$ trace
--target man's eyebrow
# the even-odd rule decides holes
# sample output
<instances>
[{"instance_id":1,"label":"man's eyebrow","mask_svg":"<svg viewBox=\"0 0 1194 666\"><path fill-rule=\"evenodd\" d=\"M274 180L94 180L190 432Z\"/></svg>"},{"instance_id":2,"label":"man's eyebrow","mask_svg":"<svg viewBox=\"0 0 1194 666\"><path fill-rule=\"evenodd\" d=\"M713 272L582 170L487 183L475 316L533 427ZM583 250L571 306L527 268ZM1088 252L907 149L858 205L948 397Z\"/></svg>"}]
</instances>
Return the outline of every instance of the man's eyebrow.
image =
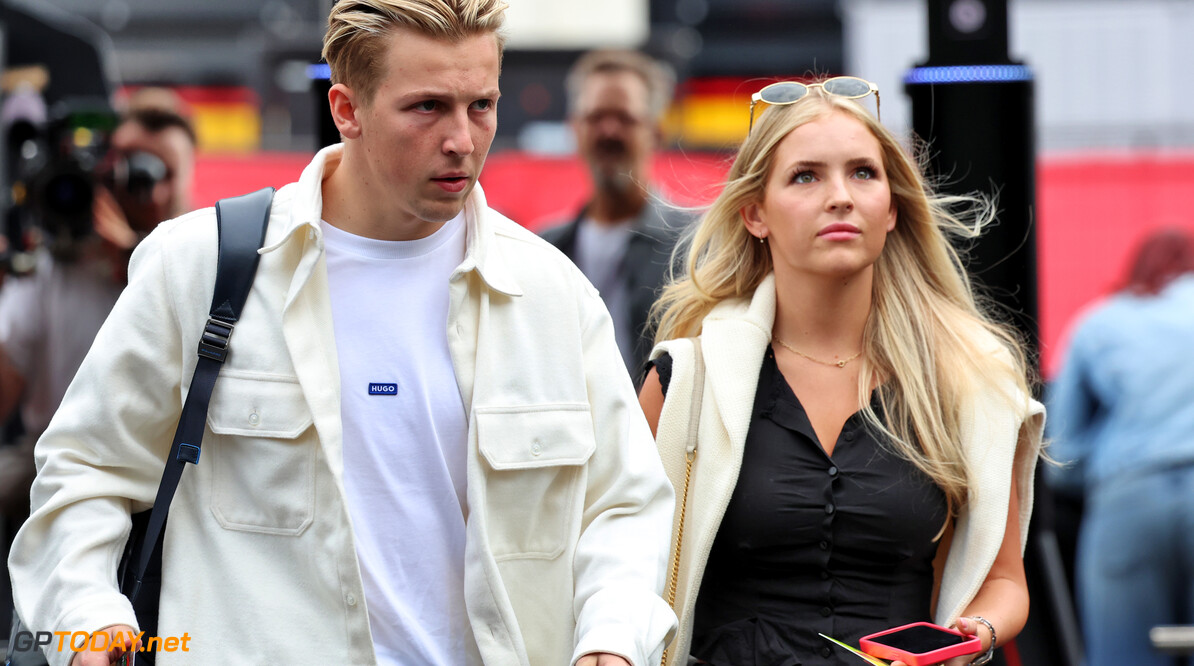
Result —
<instances>
[{"instance_id":1,"label":"man's eyebrow","mask_svg":"<svg viewBox=\"0 0 1194 666\"><path fill-rule=\"evenodd\" d=\"M412 90L402 95L402 97L407 99L418 98L445 99L451 99L457 96L453 92L441 89L423 89L421 90ZM490 89L482 91L469 99L496 99L500 97L500 89Z\"/></svg>"}]
</instances>

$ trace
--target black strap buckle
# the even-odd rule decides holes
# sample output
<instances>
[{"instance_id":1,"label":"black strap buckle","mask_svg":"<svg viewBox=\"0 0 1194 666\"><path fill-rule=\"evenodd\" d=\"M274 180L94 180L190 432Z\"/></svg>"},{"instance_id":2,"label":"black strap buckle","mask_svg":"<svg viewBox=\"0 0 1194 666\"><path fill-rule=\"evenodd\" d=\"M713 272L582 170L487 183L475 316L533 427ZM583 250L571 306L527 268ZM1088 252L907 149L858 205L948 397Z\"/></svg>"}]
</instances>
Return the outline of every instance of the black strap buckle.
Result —
<instances>
[{"instance_id":1,"label":"black strap buckle","mask_svg":"<svg viewBox=\"0 0 1194 666\"><path fill-rule=\"evenodd\" d=\"M176 459L182 462L194 464L198 463L201 451L200 446L184 443L180 443Z\"/></svg>"},{"instance_id":2,"label":"black strap buckle","mask_svg":"<svg viewBox=\"0 0 1194 666\"><path fill-rule=\"evenodd\" d=\"M199 355L222 363L227 359L229 340L234 328L232 323L214 318L209 318L201 338L198 349Z\"/></svg>"}]
</instances>

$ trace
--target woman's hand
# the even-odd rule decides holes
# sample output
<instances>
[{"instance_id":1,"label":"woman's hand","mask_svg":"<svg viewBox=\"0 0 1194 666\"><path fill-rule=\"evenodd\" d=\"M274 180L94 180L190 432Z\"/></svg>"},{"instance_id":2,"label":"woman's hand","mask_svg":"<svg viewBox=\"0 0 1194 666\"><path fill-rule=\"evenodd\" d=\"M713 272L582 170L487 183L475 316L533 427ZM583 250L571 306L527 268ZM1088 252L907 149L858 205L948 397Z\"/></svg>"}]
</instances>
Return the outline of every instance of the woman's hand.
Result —
<instances>
[{"instance_id":1,"label":"woman's hand","mask_svg":"<svg viewBox=\"0 0 1194 666\"><path fill-rule=\"evenodd\" d=\"M976 653L957 657L939 663L943 666L967 666L972 661L986 652L991 644L992 638L988 629L981 623L970 617L960 617L953 627L967 636L979 636L981 643L980 649ZM909 666L904 662L897 660L891 662L890 666Z\"/></svg>"}]
</instances>

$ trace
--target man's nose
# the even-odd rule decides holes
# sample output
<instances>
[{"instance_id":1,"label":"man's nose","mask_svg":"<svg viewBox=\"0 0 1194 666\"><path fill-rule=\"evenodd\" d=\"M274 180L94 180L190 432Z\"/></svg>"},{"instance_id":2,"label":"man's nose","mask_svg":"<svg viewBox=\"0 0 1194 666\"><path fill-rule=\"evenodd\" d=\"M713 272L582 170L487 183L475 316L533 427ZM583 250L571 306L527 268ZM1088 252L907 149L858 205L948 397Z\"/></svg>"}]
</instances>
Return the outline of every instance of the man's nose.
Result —
<instances>
[{"instance_id":1,"label":"man's nose","mask_svg":"<svg viewBox=\"0 0 1194 666\"><path fill-rule=\"evenodd\" d=\"M471 154L475 148L471 131L471 125L468 115L467 109L448 115L445 119L446 126L443 147L443 151L448 154L453 154L463 156Z\"/></svg>"},{"instance_id":2,"label":"man's nose","mask_svg":"<svg viewBox=\"0 0 1194 666\"><path fill-rule=\"evenodd\" d=\"M603 137L620 137L623 133L625 129L625 122L613 114L605 115L598 119L597 124L598 134Z\"/></svg>"}]
</instances>

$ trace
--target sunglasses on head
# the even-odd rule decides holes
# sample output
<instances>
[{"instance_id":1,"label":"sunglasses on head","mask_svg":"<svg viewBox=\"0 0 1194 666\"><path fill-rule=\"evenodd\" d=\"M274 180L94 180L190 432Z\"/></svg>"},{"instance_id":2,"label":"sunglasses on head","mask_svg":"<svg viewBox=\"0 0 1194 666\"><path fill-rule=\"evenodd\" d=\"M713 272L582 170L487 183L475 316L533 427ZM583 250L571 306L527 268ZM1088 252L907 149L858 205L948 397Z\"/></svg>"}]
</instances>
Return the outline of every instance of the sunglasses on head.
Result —
<instances>
[{"instance_id":1,"label":"sunglasses on head","mask_svg":"<svg viewBox=\"0 0 1194 666\"><path fill-rule=\"evenodd\" d=\"M849 76L838 76L819 82L806 84L793 81L778 82L766 86L752 95L750 110L750 124L748 131L753 128L753 117L756 105L761 101L770 105L784 105L791 104L805 97L811 88L820 88L827 94L850 99L858 99L874 93L876 100L876 118L879 118L879 90L875 84L860 78Z\"/></svg>"}]
</instances>

